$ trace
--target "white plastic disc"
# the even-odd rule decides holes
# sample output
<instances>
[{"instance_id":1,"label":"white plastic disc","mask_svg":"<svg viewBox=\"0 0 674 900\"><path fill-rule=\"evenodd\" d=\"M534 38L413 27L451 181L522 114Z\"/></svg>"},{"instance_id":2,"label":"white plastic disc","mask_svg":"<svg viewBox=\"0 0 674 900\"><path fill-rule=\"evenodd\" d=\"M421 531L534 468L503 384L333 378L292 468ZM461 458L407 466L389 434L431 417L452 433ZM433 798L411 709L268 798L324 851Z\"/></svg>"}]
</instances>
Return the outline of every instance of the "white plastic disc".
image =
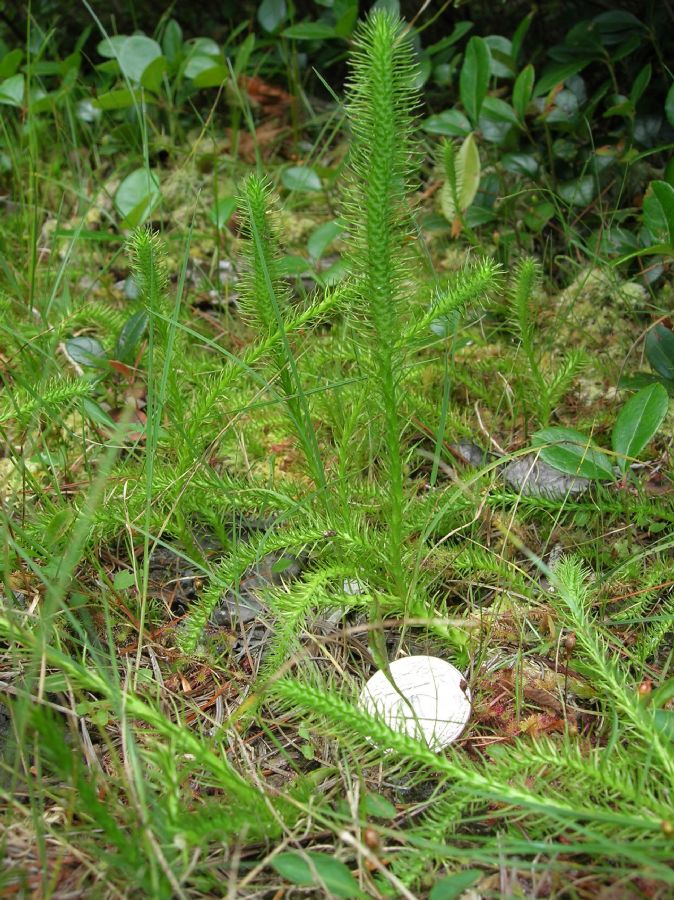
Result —
<instances>
[{"instance_id":1,"label":"white plastic disc","mask_svg":"<svg viewBox=\"0 0 674 900\"><path fill-rule=\"evenodd\" d=\"M400 658L390 664L390 671L398 691L393 686L384 672L380 670L368 680L360 695L360 705L368 712L383 719L392 728L425 741L429 748L438 751L458 738L465 728L471 714L471 695L463 675L456 667L442 659L424 655Z\"/></svg>"}]
</instances>

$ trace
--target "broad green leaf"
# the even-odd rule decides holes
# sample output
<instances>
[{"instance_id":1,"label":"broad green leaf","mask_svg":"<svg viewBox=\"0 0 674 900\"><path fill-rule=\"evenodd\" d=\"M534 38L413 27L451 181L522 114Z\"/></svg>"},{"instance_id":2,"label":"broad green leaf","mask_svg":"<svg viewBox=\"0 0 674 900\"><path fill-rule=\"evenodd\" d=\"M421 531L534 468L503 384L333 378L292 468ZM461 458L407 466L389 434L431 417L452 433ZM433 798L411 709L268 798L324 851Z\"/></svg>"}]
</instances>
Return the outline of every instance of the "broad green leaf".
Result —
<instances>
[{"instance_id":1,"label":"broad green leaf","mask_svg":"<svg viewBox=\"0 0 674 900\"><path fill-rule=\"evenodd\" d=\"M81 366L88 368L99 368L105 364L107 357L104 349L98 340L87 336L76 336L65 341L65 348L67 353L71 360Z\"/></svg>"},{"instance_id":2,"label":"broad green leaf","mask_svg":"<svg viewBox=\"0 0 674 900\"><path fill-rule=\"evenodd\" d=\"M310 256L315 260L319 259L333 240L343 232L344 228L337 220L332 220L321 225L313 231L308 240L307 247Z\"/></svg>"},{"instance_id":3,"label":"broad green leaf","mask_svg":"<svg viewBox=\"0 0 674 900\"><path fill-rule=\"evenodd\" d=\"M192 79L194 86L199 88L218 87L225 83L229 76L229 68L224 64L217 64L203 70L196 75Z\"/></svg>"},{"instance_id":4,"label":"broad green leaf","mask_svg":"<svg viewBox=\"0 0 674 900\"><path fill-rule=\"evenodd\" d=\"M295 166L284 170L281 177L281 181L286 188L293 191L314 192L322 190L322 186L320 178L313 168L306 166Z\"/></svg>"},{"instance_id":5,"label":"broad green leaf","mask_svg":"<svg viewBox=\"0 0 674 900\"><path fill-rule=\"evenodd\" d=\"M125 42L129 37L125 35L116 35L104 39L97 44L97 53L107 59L117 59Z\"/></svg>"},{"instance_id":6,"label":"broad green leaf","mask_svg":"<svg viewBox=\"0 0 674 900\"><path fill-rule=\"evenodd\" d=\"M578 60L573 60L569 62L557 63L545 69L535 87L534 92L534 96L540 96L547 93L558 84L563 83L572 76L577 74L593 61L592 56Z\"/></svg>"},{"instance_id":7,"label":"broad green leaf","mask_svg":"<svg viewBox=\"0 0 674 900\"><path fill-rule=\"evenodd\" d=\"M6 79L16 74L16 73L23 58L23 49L16 48L4 56L0 62L0 79ZM57 62L57 68L59 65Z\"/></svg>"},{"instance_id":8,"label":"broad green leaf","mask_svg":"<svg viewBox=\"0 0 674 900\"><path fill-rule=\"evenodd\" d=\"M507 38L501 35L490 35L484 38L490 52L490 71L493 76L504 78L513 78L515 73L514 64L512 57L512 42Z\"/></svg>"},{"instance_id":9,"label":"broad green leaf","mask_svg":"<svg viewBox=\"0 0 674 900\"><path fill-rule=\"evenodd\" d=\"M134 227L142 223L156 205L160 197L159 182L155 173L143 168L139 168L126 177L118 187L115 197L115 205L122 218L124 227Z\"/></svg>"},{"instance_id":10,"label":"broad green leaf","mask_svg":"<svg viewBox=\"0 0 674 900\"><path fill-rule=\"evenodd\" d=\"M285 37L297 40L327 40L338 36L333 26L319 22L303 22L285 29L281 34Z\"/></svg>"},{"instance_id":11,"label":"broad green leaf","mask_svg":"<svg viewBox=\"0 0 674 900\"><path fill-rule=\"evenodd\" d=\"M643 372L638 372L631 375L622 376L619 380L617 385L618 389L624 389L637 390L655 383L661 384L667 391L670 397L674 397L674 380L653 373Z\"/></svg>"},{"instance_id":12,"label":"broad green leaf","mask_svg":"<svg viewBox=\"0 0 674 900\"><path fill-rule=\"evenodd\" d=\"M136 580L134 572L127 570L121 570L116 572L113 579L113 586L115 590L121 591L126 590L134 586L135 586Z\"/></svg>"},{"instance_id":13,"label":"broad green leaf","mask_svg":"<svg viewBox=\"0 0 674 900\"><path fill-rule=\"evenodd\" d=\"M513 87L512 100L513 106L521 122L525 120L527 109L532 98L535 79L535 70L533 65L529 64L520 72L516 79Z\"/></svg>"},{"instance_id":14,"label":"broad green leaf","mask_svg":"<svg viewBox=\"0 0 674 900\"><path fill-rule=\"evenodd\" d=\"M175 19L170 19L166 25L162 39L162 48L170 66L175 65L181 55L183 44L183 38L181 26Z\"/></svg>"},{"instance_id":15,"label":"broad green leaf","mask_svg":"<svg viewBox=\"0 0 674 900\"><path fill-rule=\"evenodd\" d=\"M154 93L158 93L161 88L163 76L167 68L167 59L163 55L155 58L146 68L143 72L141 78L141 85L148 90Z\"/></svg>"},{"instance_id":16,"label":"broad green leaf","mask_svg":"<svg viewBox=\"0 0 674 900\"><path fill-rule=\"evenodd\" d=\"M487 92L489 82L491 57L488 45L482 38L474 36L468 41L460 74L460 93L461 101L473 125L477 125L482 105Z\"/></svg>"},{"instance_id":17,"label":"broad green leaf","mask_svg":"<svg viewBox=\"0 0 674 900\"><path fill-rule=\"evenodd\" d=\"M453 160L449 165L453 165L453 171L446 171L447 179L440 192L440 204L443 214L449 222L453 222L458 212L463 212L470 206L476 196L480 181L481 169L479 153L474 134L471 133L463 142L458 152L454 154L450 146L446 148ZM450 161L446 158L446 168Z\"/></svg>"},{"instance_id":18,"label":"broad green leaf","mask_svg":"<svg viewBox=\"0 0 674 900\"><path fill-rule=\"evenodd\" d=\"M456 900L484 874L481 870L469 869L438 880L430 891L428 900Z\"/></svg>"},{"instance_id":19,"label":"broad green leaf","mask_svg":"<svg viewBox=\"0 0 674 900\"><path fill-rule=\"evenodd\" d=\"M526 15L518 25L514 33L512 40L512 56L516 64L519 61L521 49L525 38L528 32L536 12L536 8Z\"/></svg>"},{"instance_id":20,"label":"broad green leaf","mask_svg":"<svg viewBox=\"0 0 674 900\"><path fill-rule=\"evenodd\" d=\"M131 316L125 323L120 331L116 345L115 352L115 359L127 365L134 365L139 347L147 327L148 321L148 313L144 310L140 310Z\"/></svg>"},{"instance_id":21,"label":"broad green leaf","mask_svg":"<svg viewBox=\"0 0 674 900\"><path fill-rule=\"evenodd\" d=\"M126 88L109 91L99 96L92 101L92 105L95 109L109 111L129 108L135 104L139 104L143 98L140 90L132 91Z\"/></svg>"},{"instance_id":22,"label":"broad green leaf","mask_svg":"<svg viewBox=\"0 0 674 900\"><path fill-rule=\"evenodd\" d=\"M559 185L558 190L559 195L568 205L581 207L588 206L594 198L596 193L596 185L595 178L590 175L585 175Z\"/></svg>"},{"instance_id":23,"label":"broad green leaf","mask_svg":"<svg viewBox=\"0 0 674 900\"><path fill-rule=\"evenodd\" d=\"M654 711L655 726L662 736L671 740L674 741L674 711L665 709L659 709Z\"/></svg>"},{"instance_id":24,"label":"broad green leaf","mask_svg":"<svg viewBox=\"0 0 674 900\"><path fill-rule=\"evenodd\" d=\"M340 898L362 898L366 896L360 889L357 882L348 867L340 861L326 854L313 851L302 853L291 851L276 855L271 862L272 867L284 878L294 884L302 886L315 886Z\"/></svg>"},{"instance_id":25,"label":"broad green leaf","mask_svg":"<svg viewBox=\"0 0 674 900\"><path fill-rule=\"evenodd\" d=\"M0 104L18 107L22 105L24 94L24 76L21 74L16 74L0 82Z\"/></svg>"},{"instance_id":26,"label":"broad green leaf","mask_svg":"<svg viewBox=\"0 0 674 900\"><path fill-rule=\"evenodd\" d=\"M574 429L562 427L549 427L536 432L532 437L532 447L541 448L540 457L551 466L567 474L579 476L594 480L614 480L614 472L609 458L591 442L589 438Z\"/></svg>"},{"instance_id":27,"label":"broad green leaf","mask_svg":"<svg viewBox=\"0 0 674 900\"><path fill-rule=\"evenodd\" d=\"M539 166L538 161L534 155L530 153L518 153L506 153L501 158L501 164L506 171L526 175L532 177L537 173Z\"/></svg>"},{"instance_id":28,"label":"broad green leaf","mask_svg":"<svg viewBox=\"0 0 674 900\"><path fill-rule=\"evenodd\" d=\"M184 74L187 79L195 79L203 73L220 65L219 57L212 55L208 55L199 53L190 56L185 66Z\"/></svg>"},{"instance_id":29,"label":"broad green leaf","mask_svg":"<svg viewBox=\"0 0 674 900\"><path fill-rule=\"evenodd\" d=\"M470 120L460 111L456 109L449 109L437 114L429 117L423 121L422 126L423 130L429 133L448 136L465 137L471 132Z\"/></svg>"},{"instance_id":30,"label":"broad green leaf","mask_svg":"<svg viewBox=\"0 0 674 900\"><path fill-rule=\"evenodd\" d=\"M630 99L633 105L636 105L648 86L650 82L652 74L652 67L650 63L647 63L640 71L637 75L630 90Z\"/></svg>"},{"instance_id":31,"label":"broad green leaf","mask_svg":"<svg viewBox=\"0 0 674 900\"><path fill-rule=\"evenodd\" d=\"M366 814L372 817L390 820L394 818L397 814L397 810L394 804L385 797L380 794L367 793L365 797L364 809Z\"/></svg>"},{"instance_id":32,"label":"broad green leaf","mask_svg":"<svg viewBox=\"0 0 674 900\"><path fill-rule=\"evenodd\" d=\"M299 276L312 271L312 264L302 256L289 254L280 257L275 263L275 274L281 276Z\"/></svg>"},{"instance_id":33,"label":"broad green leaf","mask_svg":"<svg viewBox=\"0 0 674 900\"><path fill-rule=\"evenodd\" d=\"M674 380L674 333L662 323L657 323L647 334L645 342L645 351L648 361L654 370L661 376L669 380Z\"/></svg>"},{"instance_id":34,"label":"broad green leaf","mask_svg":"<svg viewBox=\"0 0 674 900\"><path fill-rule=\"evenodd\" d=\"M539 233L554 216L556 212L556 206L548 201L544 201L535 205L526 212L524 216L524 221L527 228L534 233Z\"/></svg>"},{"instance_id":35,"label":"broad green leaf","mask_svg":"<svg viewBox=\"0 0 674 900\"><path fill-rule=\"evenodd\" d=\"M211 38L203 37L198 37L189 41L189 55L201 55L214 56L216 57L220 55L220 47L218 43Z\"/></svg>"},{"instance_id":36,"label":"broad green leaf","mask_svg":"<svg viewBox=\"0 0 674 900\"><path fill-rule=\"evenodd\" d=\"M674 188L668 182L657 180L650 183L650 189L659 203L663 211L664 217L667 227L669 242L670 246L674 247Z\"/></svg>"},{"instance_id":37,"label":"broad green leaf","mask_svg":"<svg viewBox=\"0 0 674 900\"><path fill-rule=\"evenodd\" d=\"M337 20L334 28L336 36L346 39L350 37L357 23L358 17L358 4L357 0L350 0L344 5L342 5L343 13Z\"/></svg>"},{"instance_id":38,"label":"broad green leaf","mask_svg":"<svg viewBox=\"0 0 674 900\"><path fill-rule=\"evenodd\" d=\"M157 57L161 56L161 48L157 42L143 35L133 35L125 40L120 49L118 59L121 71L128 79L136 83L140 83L144 72L147 68Z\"/></svg>"},{"instance_id":39,"label":"broad green leaf","mask_svg":"<svg viewBox=\"0 0 674 900\"><path fill-rule=\"evenodd\" d=\"M666 388L657 383L644 388L628 400L621 410L614 426L612 436L612 448L618 456L618 464L622 471L626 470L631 459L636 458L655 435L667 413L669 400Z\"/></svg>"},{"instance_id":40,"label":"broad green leaf","mask_svg":"<svg viewBox=\"0 0 674 900\"><path fill-rule=\"evenodd\" d=\"M670 125L674 126L674 82L670 87L666 96L665 105L665 115Z\"/></svg>"},{"instance_id":41,"label":"broad green leaf","mask_svg":"<svg viewBox=\"0 0 674 900\"><path fill-rule=\"evenodd\" d=\"M210 218L214 225L220 230L222 230L234 213L237 207L237 201L235 197L228 196L219 198L209 213Z\"/></svg>"},{"instance_id":42,"label":"broad green leaf","mask_svg":"<svg viewBox=\"0 0 674 900\"><path fill-rule=\"evenodd\" d=\"M483 103L481 115L519 127L520 121L512 106L502 99L492 96L486 96Z\"/></svg>"},{"instance_id":43,"label":"broad green leaf","mask_svg":"<svg viewBox=\"0 0 674 900\"><path fill-rule=\"evenodd\" d=\"M257 20L265 31L272 33L284 22L287 16L287 7L286 0L262 0L257 12Z\"/></svg>"}]
</instances>

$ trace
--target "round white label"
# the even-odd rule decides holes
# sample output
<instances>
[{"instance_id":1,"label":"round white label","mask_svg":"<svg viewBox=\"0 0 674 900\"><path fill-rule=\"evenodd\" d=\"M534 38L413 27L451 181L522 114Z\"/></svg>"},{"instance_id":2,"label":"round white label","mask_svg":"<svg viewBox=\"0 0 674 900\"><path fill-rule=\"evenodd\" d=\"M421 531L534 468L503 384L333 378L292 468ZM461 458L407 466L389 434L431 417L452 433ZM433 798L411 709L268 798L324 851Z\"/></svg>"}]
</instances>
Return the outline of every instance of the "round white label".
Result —
<instances>
[{"instance_id":1,"label":"round white label","mask_svg":"<svg viewBox=\"0 0 674 900\"><path fill-rule=\"evenodd\" d=\"M389 665L395 688L382 669L368 680L360 695L360 704L368 712L383 719L392 728L423 740L432 749L438 751L458 738L465 728L471 714L471 694L463 675L456 667L442 659L425 655L400 658Z\"/></svg>"}]
</instances>

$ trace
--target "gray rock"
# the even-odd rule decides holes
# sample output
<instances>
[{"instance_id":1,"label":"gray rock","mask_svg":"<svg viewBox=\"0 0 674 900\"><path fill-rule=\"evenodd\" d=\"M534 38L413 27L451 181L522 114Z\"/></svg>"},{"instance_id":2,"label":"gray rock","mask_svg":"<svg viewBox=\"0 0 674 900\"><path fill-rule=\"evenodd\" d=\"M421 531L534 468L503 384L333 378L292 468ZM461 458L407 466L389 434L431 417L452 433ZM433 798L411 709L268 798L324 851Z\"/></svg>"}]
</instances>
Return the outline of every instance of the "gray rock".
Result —
<instances>
[{"instance_id":1,"label":"gray rock","mask_svg":"<svg viewBox=\"0 0 674 900\"><path fill-rule=\"evenodd\" d=\"M539 458L536 453L531 453L513 460L503 469L502 475L505 482L515 490L526 496L539 497L545 497L551 499L561 499L568 495L581 495L588 487L590 483L588 479L563 473L549 465Z\"/></svg>"},{"instance_id":2,"label":"gray rock","mask_svg":"<svg viewBox=\"0 0 674 900\"><path fill-rule=\"evenodd\" d=\"M245 624L260 616L265 610L260 594L267 588L281 585L299 578L305 564L305 559L288 553L276 552L262 557L257 564L245 572L237 589L229 589L223 595L218 605L211 614L210 623L217 627L231 627L234 623Z\"/></svg>"}]
</instances>

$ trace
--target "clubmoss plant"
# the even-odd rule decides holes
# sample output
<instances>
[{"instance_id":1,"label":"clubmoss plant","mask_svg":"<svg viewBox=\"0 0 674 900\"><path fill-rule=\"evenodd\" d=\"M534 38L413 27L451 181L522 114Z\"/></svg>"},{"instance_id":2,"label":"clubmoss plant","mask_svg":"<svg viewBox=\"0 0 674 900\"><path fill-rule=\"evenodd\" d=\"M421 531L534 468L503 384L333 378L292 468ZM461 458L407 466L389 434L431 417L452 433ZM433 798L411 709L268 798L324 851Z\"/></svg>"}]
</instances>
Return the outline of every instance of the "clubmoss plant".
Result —
<instances>
[{"instance_id":1,"label":"clubmoss plant","mask_svg":"<svg viewBox=\"0 0 674 900\"><path fill-rule=\"evenodd\" d=\"M536 349L535 332L532 311L532 296L540 280L536 260L527 257L520 261L515 270L508 291L508 298L512 325L519 340L529 368L528 377L531 387L525 391L541 424L547 425L556 405L569 389L574 379L584 364L584 355L576 350L572 350L559 359L550 373L545 373L541 363L541 353Z\"/></svg>"},{"instance_id":2,"label":"clubmoss plant","mask_svg":"<svg viewBox=\"0 0 674 900\"><path fill-rule=\"evenodd\" d=\"M387 521L391 574L401 598L405 595L402 560L403 473L399 405L399 384L403 360L400 339L405 288L411 277L414 262L409 243L412 235L408 196L415 167L412 114L418 99L415 83L416 71L411 44L400 21L384 11L370 17L355 38L347 109L353 135L350 162L350 185L345 204L345 214L350 230L349 255L353 271L357 274L357 301L367 331L385 437L389 507Z\"/></svg>"}]
</instances>

